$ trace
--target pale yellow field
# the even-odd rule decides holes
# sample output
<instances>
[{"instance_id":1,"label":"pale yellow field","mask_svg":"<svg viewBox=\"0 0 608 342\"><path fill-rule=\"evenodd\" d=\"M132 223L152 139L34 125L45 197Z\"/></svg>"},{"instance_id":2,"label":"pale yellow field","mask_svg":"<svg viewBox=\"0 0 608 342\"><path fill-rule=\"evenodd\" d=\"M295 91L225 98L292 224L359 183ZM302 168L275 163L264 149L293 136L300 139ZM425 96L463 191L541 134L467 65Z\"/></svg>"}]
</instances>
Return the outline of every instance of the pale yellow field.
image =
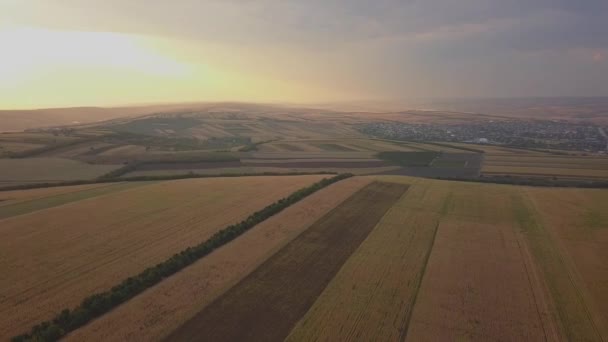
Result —
<instances>
[{"instance_id":1,"label":"pale yellow field","mask_svg":"<svg viewBox=\"0 0 608 342\"><path fill-rule=\"evenodd\" d=\"M563 189L541 188L521 188L535 208L535 213L539 222L549 229L551 236L557 243L569 272L562 277L570 277L576 280L581 286L577 287L579 300L583 300L594 319L594 325L604 338L608 338L608 267L608 211L607 207L608 199L608 191L601 189Z\"/></svg>"},{"instance_id":2,"label":"pale yellow field","mask_svg":"<svg viewBox=\"0 0 608 342\"><path fill-rule=\"evenodd\" d=\"M394 176L373 176L374 179L412 183L411 187L402 200L393 207L330 283L312 307L291 332L289 341L382 340L430 341L443 340L546 340L551 341L581 338L587 340L599 340L608 326L606 319L605 282L608 276L602 271L606 262L606 239L608 190L538 189L514 186L436 181ZM560 248L548 232L559 229L569 248ZM523 199L528 195L533 201Z\"/></svg>"},{"instance_id":3,"label":"pale yellow field","mask_svg":"<svg viewBox=\"0 0 608 342\"><path fill-rule=\"evenodd\" d=\"M49 318L62 309L74 307L85 297L99 291L106 290L122 280L164 260L174 253L203 241L218 230L243 219L252 213L293 192L323 178L322 176L285 176L281 177L254 177L195 179L162 182L89 199L6 219L0 221L0 268L2 272L0 287L0 321L0 341L23 332L36 323Z\"/></svg>"}]
</instances>

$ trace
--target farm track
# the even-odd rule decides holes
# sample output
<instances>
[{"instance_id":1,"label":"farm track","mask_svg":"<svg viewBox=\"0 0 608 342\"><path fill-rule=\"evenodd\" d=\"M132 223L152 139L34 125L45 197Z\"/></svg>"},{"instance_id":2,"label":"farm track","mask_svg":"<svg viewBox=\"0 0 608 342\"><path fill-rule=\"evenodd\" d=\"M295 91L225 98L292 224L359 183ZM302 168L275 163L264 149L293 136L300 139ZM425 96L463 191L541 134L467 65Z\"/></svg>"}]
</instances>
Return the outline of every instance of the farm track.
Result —
<instances>
[{"instance_id":1,"label":"farm track","mask_svg":"<svg viewBox=\"0 0 608 342\"><path fill-rule=\"evenodd\" d=\"M171 341L188 340L236 341L240 340L255 341L278 341L284 339L298 319L305 313L335 274L366 237L380 219L407 189L406 185L375 182L363 188L325 216L265 262L246 278L205 308L193 318L166 338Z\"/></svg>"}]
</instances>

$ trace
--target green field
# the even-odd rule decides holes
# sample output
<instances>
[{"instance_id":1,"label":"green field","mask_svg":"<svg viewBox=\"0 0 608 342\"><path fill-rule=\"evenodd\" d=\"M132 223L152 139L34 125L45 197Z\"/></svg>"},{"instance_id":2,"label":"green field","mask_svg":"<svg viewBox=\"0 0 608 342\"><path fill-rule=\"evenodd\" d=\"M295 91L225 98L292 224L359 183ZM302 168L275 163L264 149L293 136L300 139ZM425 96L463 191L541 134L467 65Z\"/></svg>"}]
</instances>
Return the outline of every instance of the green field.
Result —
<instances>
[{"instance_id":1,"label":"green field","mask_svg":"<svg viewBox=\"0 0 608 342\"><path fill-rule=\"evenodd\" d=\"M380 159L385 160L394 164L402 166L415 166L420 167L429 166L433 161L433 160L439 156L439 152L402 152L393 151L389 152L381 152L376 155Z\"/></svg>"}]
</instances>

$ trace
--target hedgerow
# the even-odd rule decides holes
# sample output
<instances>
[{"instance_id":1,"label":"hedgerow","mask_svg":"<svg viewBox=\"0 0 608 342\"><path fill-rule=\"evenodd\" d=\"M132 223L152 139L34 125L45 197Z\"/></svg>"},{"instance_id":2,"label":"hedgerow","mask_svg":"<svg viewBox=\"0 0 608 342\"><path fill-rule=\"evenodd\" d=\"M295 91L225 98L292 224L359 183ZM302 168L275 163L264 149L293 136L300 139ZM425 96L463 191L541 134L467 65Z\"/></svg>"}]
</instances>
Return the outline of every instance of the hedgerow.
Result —
<instances>
[{"instance_id":1,"label":"hedgerow","mask_svg":"<svg viewBox=\"0 0 608 342\"><path fill-rule=\"evenodd\" d=\"M52 319L38 324L32 327L29 333L13 337L12 341L16 342L27 341L55 341L92 320L97 318L149 288L188 266L220 247L231 241L251 228L293 204L321 189L339 181L354 176L351 174L340 174L331 178L325 178L320 181L293 193L254 213L241 222L227 227L217 232L213 236L197 245L185 249L164 261L146 269L140 273L124 280L119 284L107 291L94 294L84 299L76 308L63 310Z\"/></svg>"}]
</instances>

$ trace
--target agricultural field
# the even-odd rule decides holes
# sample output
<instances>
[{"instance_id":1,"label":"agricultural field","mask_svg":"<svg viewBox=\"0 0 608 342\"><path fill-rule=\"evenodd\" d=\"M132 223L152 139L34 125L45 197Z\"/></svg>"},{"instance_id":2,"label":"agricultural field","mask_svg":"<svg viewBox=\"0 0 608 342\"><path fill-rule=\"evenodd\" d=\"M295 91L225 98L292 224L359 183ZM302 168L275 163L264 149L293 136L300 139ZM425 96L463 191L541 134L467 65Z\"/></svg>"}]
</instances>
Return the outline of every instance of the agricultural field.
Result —
<instances>
[{"instance_id":1,"label":"agricultural field","mask_svg":"<svg viewBox=\"0 0 608 342\"><path fill-rule=\"evenodd\" d=\"M321 153L325 152L334 153L341 152L347 154L355 152L371 152L394 151L414 152L427 151L440 151L439 146L428 145L420 143L401 142L386 140L358 138L344 138L342 139L328 139L320 140L316 139L298 140L278 140L263 144L258 147L260 152L278 153L282 152L284 153L293 152L295 156L303 152L314 152ZM448 148L442 148L445 150L453 150Z\"/></svg>"},{"instance_id":2,"label":"agricultural field","mask_svg":"<svg viewBox=\"0 0 608 342\"><path fill-rule=\"evenodd\" d=\"M559 248L559 242L551 240L558 221L548 222L545 217L531 219L525 215L536 215L537 205L523 199L530 194L548 192L542 199L545 206L554 201L549 193L563 193L562 198L568 198L568 191L576 192L589 200L608 194L603 190L532 189L523 187L435 181L402 177L376 176L381 181L410 182L410 190L384 217L361 246L345 264L317 300L290 333L288 340L368 340L380 337L384 340L493 340L504 338L511 340L552 340L571 339L599 340L608 322L600 313L608 308L605 304L603 286L607 279L600 262L604 259L602 240L584 256L580 255L578 261L587 265L587 269L561 262L571 254ZM608 227L598 210L606 211L606 202L597 202L592 220L599 232ZM572 272L581 272L587 276L588 285L567 275ZM568 212L582 214L587 210L583 205ZM578 291L588 293L587 297L579 296ZM596 241L591 236L584 241Z\"/></svg>"},{"instance_id":3,"label":"agricultural field","mask_svg":"<svg viewBox=\"0 0 608 342\"><path fill-rule=\"evenodd\" d=\"M107 194L140 186L146 185L146 182L133 182L129 183L94 184L78 186L70 186L51 188L29 190L17 191L6 191L0 192L0 219L21 215L40 210L55 207L69 203Z\"/></svg>"},{"instance_id":4,"label":"agricultural field","mask_svg":"<svg viewBox=\"0 0 608 342\"><path fill-rule=\"evenodd\" d=\"M369 178L357 177L342 181L308 197L267 220L216 252L202 259L182 271L86 326L69 335L65 341L84 341L131 340L136 338L143 340L159 340L188 320L204 307L256 268L270 256L354 193L371 182Z\"/></svg>"},{"instance_id":5,"label":"agricultural field","mask_svg":"<svg viewBox=\"0 0 608 342\"><path fill-rule=\"evenodd\" d=\"M56 182L73 180L92 179L103 175L121 166L122 165L94 165L68 159L60 158L26 158L22 159L0 159L0 187L5 183L27 183Z\"/></svg>"},{"instance_id":6,"label":"agricultural field","mask_svg":"<svg viewBox=\"0 0 608 342\"><path fill-rule=\"evenodd\" d=\"M166 340L261 341L276 341L284 338L301 315L305 313L325 286L375 226L377 222L392 205L407 190L407 186L395 184L374 182L359 191L314 224L308 229L261 265L252 273L169 336ZM231 319L236 311L240 314L238 319Z\"/></svg>"},{"instance_id":7,"label":"agricultural field","mask_svg":"<svg viewBox=\"0 0 608 342\"><path fill-rule=\"evenodd\" d=\"M608 179L608 157L592 156L564 156L544 155L526 156L494 155L490 154L485 156L482 170L482 174L492 175L511 174L509 175L540 177L573 178L582 179Z\"/></svg>"},{"instance_id":8,"label":"agricultural field","mask_svg":"<svg viewBox=\"0 0 608 342\"><path fill-rule=\"evenodd\" d=\"M38 322L50 318L63 308L76 306L85 297L109 287L169 257L174 253L205 240L220 229L237 222L271 203L319 180L323 176L300 176L266 177L254 177L193 179L153 183L114 191L48 208L35 207L32 212L0 220L0 249L2 253L0 267L3 271L0 290L0 336L2 340L25 331Z\"/></svg>"},{"instance_id":9,"label":"agricultural field","mask_svg":"<svg viewBox=\"0 0 608 342\"><path fill-rule=\"evenodd\" d=\"M266 220L229 243L67 336L67 341L232 339L292 341L381 340L580 340L599 341L608 337L607 275L605 271L608 230L608 191L597 189L540 188L434 180L404 176L375 175L350 178L329 186ZM1 220L0 243L8 279L18 279L15 285L5 285L0 310L16 312L2 328L2 336L20 332L57 307L73 306L81 298L212 234L219 227L240 220L258 208L324 176L285 176L204 179L149 183ZM38 200L42 193L21 196L21 201ZM92 212L86 219L66 212ZM34 248L39 252L34 260L25 257ZM77 192L47 192L53 197ZM42 246L36 241L53 241ZM85 192L101 188L81 188Z\"/></svg>"}]
</instances>

